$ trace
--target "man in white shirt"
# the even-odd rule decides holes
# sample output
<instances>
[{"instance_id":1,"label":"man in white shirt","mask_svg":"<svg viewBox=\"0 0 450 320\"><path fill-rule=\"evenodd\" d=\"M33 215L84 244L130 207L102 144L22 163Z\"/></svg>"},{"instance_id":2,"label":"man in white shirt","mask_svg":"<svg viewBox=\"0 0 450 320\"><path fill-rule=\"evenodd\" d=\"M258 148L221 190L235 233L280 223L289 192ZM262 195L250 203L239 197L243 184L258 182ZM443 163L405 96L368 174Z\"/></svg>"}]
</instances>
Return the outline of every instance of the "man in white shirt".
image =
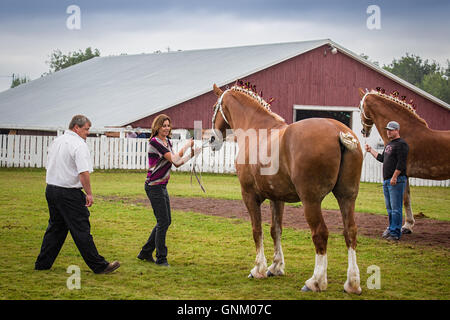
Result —
<instances>
[{"instance_id":1,"label":"man in white shirt","mask_svg":"<svg viewBox=\"0 0 450 320\"><path fill-rule=\"evenodd\" d=\"M90 183L90 172L94 172L88 147L85 141L89 133L91 123L89 119L82 115L77 115L72 118L68 128L62 136L55 139L50 147L48 155L46 180L47 184L46 191L46 197L49 209L50 219L43 240L40 253L35 263L35 270L46 270L51 268L64 242L69 230L83 258L88 266L96 273L109 273L117 269L121 264L117 261L109 263L98 253L90 232L89 212L88 208L94 203Z\"/></svg>"}]
</instances>

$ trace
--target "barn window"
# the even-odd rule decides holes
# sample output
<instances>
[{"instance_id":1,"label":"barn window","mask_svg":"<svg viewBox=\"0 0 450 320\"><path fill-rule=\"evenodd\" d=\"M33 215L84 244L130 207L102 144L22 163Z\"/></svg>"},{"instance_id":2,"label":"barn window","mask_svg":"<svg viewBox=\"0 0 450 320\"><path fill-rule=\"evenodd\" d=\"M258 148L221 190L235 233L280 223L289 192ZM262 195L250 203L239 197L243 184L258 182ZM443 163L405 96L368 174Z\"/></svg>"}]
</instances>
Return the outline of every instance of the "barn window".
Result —
<instances>
[{"instance_id":1,"label":"barn window","mask_svg":"<svg viewBox=\"0 0 450 320\"><path fill-rule=\"evenodd\" d=\"M354 108L348 107L333 107L311 106L294 106L294 122L310 118L331 118L337 120L352 128L353 116Z\"/></svg>"}]
</instances>

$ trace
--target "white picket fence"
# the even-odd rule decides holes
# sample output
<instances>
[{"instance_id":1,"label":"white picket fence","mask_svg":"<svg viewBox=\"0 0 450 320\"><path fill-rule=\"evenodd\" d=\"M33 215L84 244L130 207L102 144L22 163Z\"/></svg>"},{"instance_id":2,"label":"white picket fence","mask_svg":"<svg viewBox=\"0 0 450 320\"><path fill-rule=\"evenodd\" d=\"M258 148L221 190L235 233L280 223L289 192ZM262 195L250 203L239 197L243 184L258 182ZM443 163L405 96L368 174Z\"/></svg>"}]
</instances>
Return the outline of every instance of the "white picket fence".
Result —
<instances>
[{"instance_id":1,"label":"white picket fence","mask_svg":"<svg viewBox=\"0 0 450 320\"><path fill-rule=\"evenodd\" d=\"M120 138L108 138L103 136L96 138L88 137L87 141L95 169L115 169L144 170L148 168L148 157L147 153L148 139ZM42 168L46 167L48 149L51 143L56 137L42 136L12 135L0 135L0 167L31 167ZM196 163L202 172L217 173L235 173L234 161L238 150L236 142L224 142L223 147L218 151L212 151L209 147L205 147L201 155L196 158ZM382 183L382 164L375 160L371 155L367 154L364 160L361 181ZM411 185L420 186L437 186L450 187L450 180L439 181L410 178ZM172 140L175 151L185 144L187 140ZM173 167L173 171L189 171L191 167L190 162L178 168ZM200 145L200 140L195 142Z\"/></svg>"},{"instance_id":2,"label":"white picket fence","mask_svg":"<svg viewBox=\"0 0 450 320\"><path fill-rule=\"evenodd\" d=\"M108 138L104 136L96 138L88 137L86 141L90 150L91 155L91 159L95 169L119 169L144 170L148 168L148 152L147 154L148 143L148 139L124 138ZM1 135L0 135L0 167L26 167L45 168L47 161L48 148L56 136ZM220 173L235 173L234 162L237 152L237 145L233 142L225 142L220 151L216 152L212 151L209 147L204 148L202 154L195 159L198 166L203 172ZM187 141L185 140L172 140L174 150L179 150ZM189 171L191 167L190 162L178 168L173 167L173 171ZM200 144L199 140L195 143Z\"/></svg>"}]
</instances>

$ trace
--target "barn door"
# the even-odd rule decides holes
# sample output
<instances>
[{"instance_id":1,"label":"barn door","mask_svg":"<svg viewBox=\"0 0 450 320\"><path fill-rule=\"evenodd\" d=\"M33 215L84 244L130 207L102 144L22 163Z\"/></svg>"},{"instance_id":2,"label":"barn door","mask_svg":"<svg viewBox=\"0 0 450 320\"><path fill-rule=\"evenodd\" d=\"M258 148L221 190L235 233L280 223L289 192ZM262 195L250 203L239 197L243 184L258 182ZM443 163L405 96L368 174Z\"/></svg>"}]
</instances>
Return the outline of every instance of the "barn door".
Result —
<instances>
[{"instance_id":1,"label":"barn door","mask_svg":"<svg viewBox=\"0 0 450 320\"><path fill-rule=\"evenodd\" d=\"M347 107L337 107L329 106L331 107L317 106L300 106L296 105L294 108L294 122L310 118L331 118L337 120L341 122L353 130L354 124L354 116L355 108Z\"/></svg>"}]
</instances>

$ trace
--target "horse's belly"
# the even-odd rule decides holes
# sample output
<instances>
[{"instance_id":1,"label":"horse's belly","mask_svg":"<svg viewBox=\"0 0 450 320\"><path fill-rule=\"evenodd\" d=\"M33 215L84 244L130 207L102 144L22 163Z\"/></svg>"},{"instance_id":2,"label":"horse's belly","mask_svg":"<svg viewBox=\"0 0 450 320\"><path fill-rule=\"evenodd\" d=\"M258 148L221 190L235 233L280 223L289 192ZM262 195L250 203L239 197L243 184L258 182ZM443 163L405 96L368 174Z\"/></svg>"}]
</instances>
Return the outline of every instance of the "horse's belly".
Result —
<instances>
[{"instance_id":1,"label":"horse's belly","mask_svg":"<svg viewBox=\"0 0 450 320\"><path fill-rule=\"evenodd\" d=\"M301 201L296 189L284 167L280 167L276 174L266 175L261 174L261 166L257 165L240 164L236 163L237 174L241 184L244 189L252 190L263 198L275 201L291 202L297 202Z\"/></svg>"},{"instance_id":2,"label":"horse's belly","mask_svg":"<svg viewBox=\"0 0 450 320\"><path fill-rule=\"evenodd\" d=\"M301 201L294 186L289 180L285 180L278 177L276 178L260 176L261 177L256 177L256 182L257 188L259 192L264 198L276 201L291 202L296 202Z\"/></svg>"},{"instance_id":3,"label":"horse's belly","mask_svg":"<svg viewBox=\"0 0 450 320\"><path fill-rule=\"evenodd\" d=\"M291 193L293 194L288 194L282 195L278 197L274 197L272 194L272 197L266 197L269 199L275 201L281 201L291 203L297 202L301 201L301 200L297 193Z\"/></svg>"}]
</instances>

